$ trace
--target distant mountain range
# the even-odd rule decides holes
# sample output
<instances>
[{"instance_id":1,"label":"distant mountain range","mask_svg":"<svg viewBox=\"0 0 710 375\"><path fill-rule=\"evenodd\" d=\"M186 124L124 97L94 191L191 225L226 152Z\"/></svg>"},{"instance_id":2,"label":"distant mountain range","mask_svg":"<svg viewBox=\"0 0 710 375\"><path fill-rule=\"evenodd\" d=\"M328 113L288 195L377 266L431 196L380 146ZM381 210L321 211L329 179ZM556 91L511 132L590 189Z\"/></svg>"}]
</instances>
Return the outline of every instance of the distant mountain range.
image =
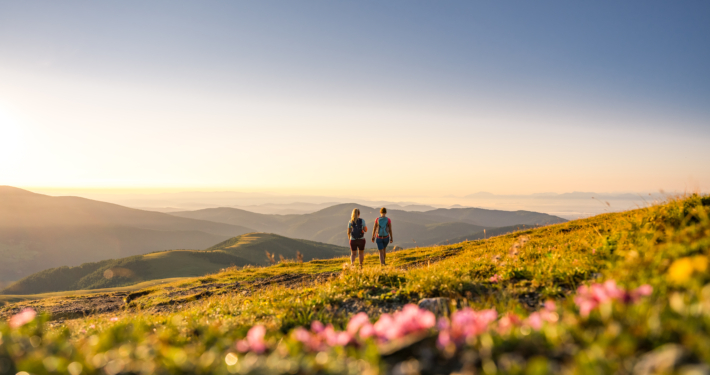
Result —
<instances>
[{"instance_id":1,"label":"distant mountain range","mask_svg":"<svg viewBox=\"0 0 710 375\"><path fill-rule=\"evenodd\" d=\"M500 195L487 192L477 192L479 193L470 194L463 197L465 199L509 199L513 198L522 199L589 199L612 200L626 200L653 199L662 198L662 194L645 194L623 193L617 194L586 192L575 192L558 194L556 193L540 193L525 195Z\"/></svg>"},{"instance_id":2,"label":"distant mountain range","mask_svg":"<svg viewBox=\"0 0 710 375\"><path fill-rule=\"evenodd\" d=\"M53 267L78 264L147 253L152 251L184 248L191 249L201 249L228 238L253 231L252 229L241 226L184 218L156 212L138 210L78 197L51 197L8 186L0 186L0 266L0 280L17 280L32 273Z\"/></svg>"},{"instance_id":3,"label":"distant mountain range","mask_svg":"<svg viewBox=\"0 0 710 375\"><path fill-rule=\"evenodd\" d=\"M118 287L139 283L144 281L169 278L202 276L230 266L265 265L269 264L265 251L270 251L278 262L281 256L295 261L298 252L302 253L304 261L337 257L350 254L348 248L309 241L292 239L272 234L262 233L251 233L231 238L204 251L188 250L172 250L84 264L74 267L61 267L49 269L33 274L11 285L0 293L8 295L22 295L74 290L81 290Z\"/></svg>"},{"instance_id":4,"label":"distant mountain range","mask_svg":"<svg viewBox=\"0 0 710 375\"><path fill-rule=\"evenodd\" d=\"M456 208L452 209L436 209L424 212L403 211L390 209L387 216L392 219L395 244L404 247L432 245L453 238L478 233L484 229L517 225L544 225L564 222L567 220L551 215L526 211L511 211L489 210L474 208ZM360 208L361 216L371 229L379 213L377 209L352 203L335 205L310 214L298 215L271 215L259 214L239 209L225 207L170 213L176 216L249 227L262 232L274 233L294 238L298 238L344 246L349 242L346 236L347 223L353 208ZM373 246L368 240L368 246Z\"/></svg>"},{"instance_id":5,"label":"distant mountain range","mask_svg":"<svg viewBox=\"0 0 710 375\"><path fill-rule=\"evenodd\" d=\"M252 232L266 232L288 237L339 246L347 246L346 228L352 209L358 207L371 230L375 218L379 215L377 209L357 204L339 204L306 214L278 215L256 213L234 208L216 208L170 213L145 211L78 197L53 197L7 186L0 187L0 281L13 281L46 269L128 257L163 250L186 249L204 249L236 236ZM518 225L546 225L567 221L557 216L528 211L507 211L470 208L434 209L422 212L399 210L390 205L389 216L393 221L395 245L405 247L433 245L448 240L474 235L485 229ZM252 263L263 261L261 249L253 254L242 253L238 256ZM368 240L368 247L374 246Z\"/></svg>"}]
</instances>

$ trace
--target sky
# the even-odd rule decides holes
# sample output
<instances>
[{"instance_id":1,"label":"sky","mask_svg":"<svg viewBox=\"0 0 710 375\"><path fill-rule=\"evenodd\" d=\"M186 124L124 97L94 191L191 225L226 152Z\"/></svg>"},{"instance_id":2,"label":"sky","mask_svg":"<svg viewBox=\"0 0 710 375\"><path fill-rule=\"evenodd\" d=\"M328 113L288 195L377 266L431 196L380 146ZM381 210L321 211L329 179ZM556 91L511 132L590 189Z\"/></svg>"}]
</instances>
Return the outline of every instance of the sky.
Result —
<instances>
[{"instance_id":1,"label":"sky","mask_svg":"<svg viewBox=\"0 0 710 375\"><path fill-rule=\"evenodd\" d=\"M0 1L0 184L39 190L183 191L229 191L368 196L372 199L457 196L483 191L499 194L586 191L611 192L709 191L710 181L710 2L704 1L534 1L239 1L133 1L111 2L71 1Z\"/></svg>"}]
</instances>

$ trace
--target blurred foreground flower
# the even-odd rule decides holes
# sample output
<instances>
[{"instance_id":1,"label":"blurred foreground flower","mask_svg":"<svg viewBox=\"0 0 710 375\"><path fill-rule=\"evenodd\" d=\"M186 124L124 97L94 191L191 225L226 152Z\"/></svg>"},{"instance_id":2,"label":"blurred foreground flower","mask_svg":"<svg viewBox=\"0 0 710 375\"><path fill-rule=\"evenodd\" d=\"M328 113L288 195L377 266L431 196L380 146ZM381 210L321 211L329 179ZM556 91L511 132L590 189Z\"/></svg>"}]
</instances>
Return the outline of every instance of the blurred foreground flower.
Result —
<instances>
[{"instance_id":1,"label":"blurred foreground flower","mask_svg":"<svg viewBox=\"0 0 710 375\"><path fill-rule=\"evenodd\" d=\"M501 279L500 277L497 273L489 279L490 282L495 283L499 282Z\"/></svg>"},{"instance_id":2,"label":"blurred foreground flower","mask_svg":"<svg viewBox=\"0 0 710 375\"><path fill-rule=\"evenodd\" d=\"M37 314L36 311L30 308L25 308L19 313L11 317L9 321L10 328L17 328L22 326L34 320Z\"/></svg>"},{"instance_id":3,"label":"blurred foreground flower","mask_svg":"<svg viewBox=\"0 0 710 375\"><path fill-rule=\"evenodd\" d=\"M574 301L580 310L580 314L584 317L588 316L590 312L601 304L610 302L616 300L626 303L636 303L641 297L650 295L654 289L649 285L643 285L633 291L629 292L617 286L615 280L608 280L602 284L596 283L589 286L583 285L578 288Z\"/></svg>"},{"instance_id":4,"label":"blurred foreground flower","mask_svg":"<svg viewBox=\"0 0 710 375\"><path fill-rule=\"evenodd\" d=\"M383 314L374 326L374 335L378 337L381 341L401 338L407 335L429 329L434 327L436 323L436 318L434 314L427 310L421 309L417 306L413 304L408 304L400 311L396 312L392 315L388 314Z\"/></svg>"},{"instance_id":5,"label":"blurred foreground flower","mask_svg":"<svg viewBox=\"0 0 710 375\"><path fill-rule=\"evenodd\" d=\"M458 346L462 345L470 338L478 335L486 331L491 323L497 319L497 312L491 309L476 311L468 307L453 313L450 321L444 317L440 319L438 325L440 332L438 338L437 343L440 348L444 348L452 343Z\"/></svg>"},{"instance_id":6,"label":"blurred foreground flower","mask_svg":"<svg viewBox=\"0 0 710 375\"><path fill-rule=\"evenodd\" d=\"M531 328L535 330L540 330L545 322L550 323L555 323L559 320L559 316L556 311L556 305L554 301L548 300L544 305L544 309L531 313L524 323Z\"/></svg>"},{"instance_id":7,"label":"blurred foreground flower","mask_svg":"<svg viewBox=\"0 0 710 375\"><path fill-rule=\"evenodd\" d=\"M264 341L264 338L266 331L265 327L262 325L256 325L248 331L246 339L238 341L236 345L237 349L242 352L252 351L259 354L263 353L266 349L266 345Z\"/></svg>"}]
</instances>

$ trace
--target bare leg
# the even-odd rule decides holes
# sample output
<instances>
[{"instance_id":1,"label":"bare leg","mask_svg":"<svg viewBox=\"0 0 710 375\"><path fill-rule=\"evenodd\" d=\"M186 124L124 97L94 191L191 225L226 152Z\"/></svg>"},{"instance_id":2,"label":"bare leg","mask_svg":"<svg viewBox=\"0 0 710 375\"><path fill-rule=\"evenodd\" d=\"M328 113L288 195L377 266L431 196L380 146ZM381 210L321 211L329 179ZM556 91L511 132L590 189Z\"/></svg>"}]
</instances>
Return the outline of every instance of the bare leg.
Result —
<instances>
[{"instance_id":1,"label":"bare leg","mask_svg":"<svg viewBox=\"0 0 710 375\"><path fill-rule=\"evenodd\" d=\"M379 256L381 265L386 265L385 258L386 254L386 250L384 248L383 250L379 250Z\"/></svg>"},{"instance_id":2,"label":"bare leg","mask_svg":"<svg viewBox=\"0 0 710 375\"><path fill-rule=\"evenodd\" d=\"M364 250L359 250L359 259L361 269L363 267L364 259ZM353 256L354 258L354 255ZM354 260L353 261L354 263Z\"/></svg>"},{"instance_id":3,"label":"bare leg","mask_svg":"<svg viewBox=\"0 0 710 375\"><path fill-rule=\"evenodd\" d=\"M356 251L351 251L351 265L354 265L357 253ZM361 258L361 266L362 264L362 255L359 257ZM361 253L362 254L362 251Z\"/></svg>"}]
</instances>

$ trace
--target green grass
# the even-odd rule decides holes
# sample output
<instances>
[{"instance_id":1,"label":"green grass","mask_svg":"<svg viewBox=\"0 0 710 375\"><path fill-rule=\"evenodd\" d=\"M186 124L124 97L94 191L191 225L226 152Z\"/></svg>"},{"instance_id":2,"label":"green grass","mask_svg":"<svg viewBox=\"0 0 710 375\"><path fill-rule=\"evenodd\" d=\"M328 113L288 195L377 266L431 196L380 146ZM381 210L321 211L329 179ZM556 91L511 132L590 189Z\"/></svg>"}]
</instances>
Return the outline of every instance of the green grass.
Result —
<instances>
[{"instance_id":1,"label":"green grass","mask_svg":"<svg viewBox=\"0 0 710 375\"><path fill-rule=\"evenodd\" d=\"M61 303L63 297L73 297L85 295L121 292L129 292L138 291L147 288L170 283L174 283L188 278L178 277L176 278L158 279L135 284L130 286L122 287L87 290L77 290L25 295L0 295L0 306L20 302L43 300L47 300L47 304Z\"/></svg>"},{"instance_id":2,"label":"green grass","mask_svg":"<svg viewBox=\"0 0 710 375\"><path fill-rule=\"evenodd\" d=\"M31 275L5 288L1 293L9 295L23 295L75 290L98 289L127 286L146 281L178 277L188 277L201 276L214 273L231 266L260 265L268 264L266 250L274 255L276 260L283 258L295 259L299 251L305 260L337 257L350 252L346 248L310 241L292 239L272 234L262 233L251 233L229 239L206 250L175 250L156 252L148 254L84 264L76 267L62 267L50 269Z\"/></svg>"},{"instance_id":3,"label":"green grass","mask_svg":"<svg viewBox=\"0 0 710 375\"><path fill-rule=\"evenodd\" d=\"M287 259L296 259L297 252L303 254L305 260L332 258L345 255L349 253L349 249L339 246L318 242L299 239L294 239L270 233L250 233L232 238L209 248L206 250L222 250L228 253L248 260L251 264L258 265L269 265L265 252L275 254L277 261L281 255Z\"/></svg>"},{"instance_id":4,"label":"green grass","mask_svg":"<svg viewBox=\"0 0 710 375\"><path fill-rule=\"evenodd\" d=\"M287 334L292 328L319 320L342 328L350 317L353 305L370 313L372 319L388 309L427 297L449 297L453 309L470 306L476 309L495 308L500 314L511 312L524 316L539 308L542 301L549 298L559 301L561 321L536 333L517 328L507 333L490 332L455 352L431 352L442 370L466 365L480 373L627 373L657 349L676 345L683 354L678 366L710 362L710 273L693 264L706 264L710 251L710 199L694 196L660 205L622 213L616 213L454 245L405 250L388 255L389 267L378 268L375 255L368 255L364 271L342 266L346 258L299 263L289 262L270 267L233 270L171 284L174 289L156 287L133 301L132 308L117 314L118 322L111 322L105 314L67 321L48 329L47 316L15 332L0 324L4 344L0 344L0 354L12 362L11 373L22 370L32 373L46 373L52 370L65 371L70 362L80 363L85 373L124 371L155 373L376 373L391 370L397 360L380 354L377 344L370 342L359 348L336 348L324 355L304 352ZM341 271L337 277L300 286L244 287L162 311L150 309L169 300L176 289L187 290L206 283L231 283L294 273L311 274ZM580 316L571 298L578 286L593 280L613 279L628 289L647 283L655 288L652 296L634 305L616 304L585 317ZM238 364L226 366L225 355L236 352L233 345L255 324L264 324L268 330L267 339L275 349L270 355L237 354ZM402 360L418 355L414 348L404 349ZM497 273L503 281L491 284L489 278ZM667 369L667 373L683 370L679 367Z\"/></svg>"}]
</instances>

